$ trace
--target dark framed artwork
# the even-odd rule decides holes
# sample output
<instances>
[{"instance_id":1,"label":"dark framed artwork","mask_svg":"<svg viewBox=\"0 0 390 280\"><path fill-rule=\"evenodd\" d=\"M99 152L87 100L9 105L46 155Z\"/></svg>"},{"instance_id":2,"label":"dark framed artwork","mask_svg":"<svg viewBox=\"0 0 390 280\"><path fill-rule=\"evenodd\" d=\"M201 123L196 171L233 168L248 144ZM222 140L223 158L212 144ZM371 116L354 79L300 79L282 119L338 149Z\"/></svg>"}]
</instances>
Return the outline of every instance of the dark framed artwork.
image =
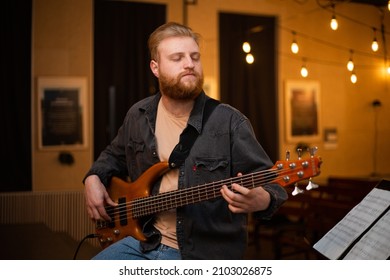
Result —
<instances>
[{"instance_id":1,"label":"dark framed artwork","mask_svg":"<svg viewBox=\"0 0 390 280\"><path fill-rule=\"evenodd\" d=\"M86 122L86 78L60 78L44 77L38 79L38 141L40 149L76 149L85 148L87 143Z\"/></svg>"},{"instance_id":2,"label":"dark framed artwork","mask_svg":"<svg viewBox=\"0 0 390 280\"><path fill-rule=\"evenodd\" d=\"M286 141L292 143L306 143L317 142L321 140L320 96L320 85L318 81L296 80L287 80L285 84L285 105Z\"/></svg>"}]
</instances>

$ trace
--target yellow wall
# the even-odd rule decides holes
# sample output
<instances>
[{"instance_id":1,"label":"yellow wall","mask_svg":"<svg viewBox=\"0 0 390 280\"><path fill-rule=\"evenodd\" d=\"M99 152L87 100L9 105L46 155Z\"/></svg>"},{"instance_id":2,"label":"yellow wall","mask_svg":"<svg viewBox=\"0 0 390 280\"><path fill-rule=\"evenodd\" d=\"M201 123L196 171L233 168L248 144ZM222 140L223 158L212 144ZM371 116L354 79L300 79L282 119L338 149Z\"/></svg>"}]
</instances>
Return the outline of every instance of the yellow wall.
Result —
<instances>
[{"instance_id":1,"label":"yellow wall","mask_svg":"<svg viewBox=\"0 0 390 280\"><path fill-rule=\"evenodd\" d=\"M307 144L319 146L319 155L323 158L322 172L317 181L324 181L329 175L346 176L369 176L374 170L373 156L375 144L374 137L374 121L375 113L371 104L374 99L380 99L383 105L377 110L378 124L378 133L376 171L383 177L390 175L390 166L387 161L390 154L390 147L388 143L390 139L390 111L387 107L390 103L390 75L385 74L382 53L374 56L369 49L373 31L366 26L381 26L378 10L367 5L351 4L339 4L336 13L344 14L365 24L365 26L340 17L338 31L330 31L329 24L331 14L318 6L317 1L269 0L198 0L196 5L188 6L187 22L196 31L202 34L204 40L202 45L205 80L211 95L218 98L219 92L218 12L225 12L274 16L278 18L278 86L280 117L280 156L283 160L285 149L294 150L296 143L287 143L285 135L284 85L286 80L303 80L299 72L302 62L302 56L306 57L310 76L306 79L320 82L320 91L321 119L323 128L337 128L338 140L335 146L329 147L322 140ZM93 0L65 0L59 1L33 0L33 38L32 55L34 115L32 120L33 126L33 191L82 188L81 180L92 162L93 93ZM88 139L87 148L71 151L75 158L75 164L71 166L60 165L57 159L59 151L43 151L37 148L37 102L36 79L42 76L81 76L87 78ZM183 18L182 0L146 0L137 2L167 3L167 19L182 22ZM354 58L359 83L352 85L345 65L349 57L349 49L355 49ZM291 30L296 31L301 50L298 56L293 56L289 50L292 37ZM390 30L389 11L385 16L385 27Z\"/></svg>"},{"instance_id":2,"label":"yellow wall","mask_svg":"<svg viewBox=\"0 0 390 280\"><path fill-rule=\"evenodd\" d=\"M93 99L92 93L93 79L92 67L93 63L92 42L93 17L92 12L92 1L69 0L63 1L33 0L33 7L32 53L33 93L33 133L32 137L33 149L33 191L52 190L77 189L82 187L81 181L91 161L92 149L92 140L89 136L86 149L70 150L76 162L72 165L61 165L58 160L59 151L42 150L38 149L38 125L37 102L38 98L37 81L39 77L87 77L87 97L88 109L92 109ZM92 136L91 123L91 111L88 110L88 135Z\"/></svg>"}]
</instances>

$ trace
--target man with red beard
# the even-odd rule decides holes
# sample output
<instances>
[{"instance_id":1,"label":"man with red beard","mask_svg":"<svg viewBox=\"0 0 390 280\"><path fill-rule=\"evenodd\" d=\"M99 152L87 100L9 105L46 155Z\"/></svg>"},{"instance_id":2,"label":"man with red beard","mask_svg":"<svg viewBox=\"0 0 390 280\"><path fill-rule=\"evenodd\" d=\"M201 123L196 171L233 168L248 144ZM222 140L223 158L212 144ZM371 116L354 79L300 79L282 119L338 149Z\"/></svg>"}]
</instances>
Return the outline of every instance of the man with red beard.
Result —
<instances>
[{"instance_id":1,"label":"man with red beard","mask_svg":"<svg viewBox=\"0 0 390 280\"><path fill-rule=\"evenodd\" d=\"M273 164L255 137L249 120L240 112L227 104L217 104L212 112L206 104L212 100L203 91L203 72L199 47L199 36L188 27L175 23L167 23L156 29L150 36L148 44L151 56L150 68L159 81L159 93L140 101L131 107L116 137L94 163L84 179L87 210L90 217L96 221L113 219L107 213L106 206L119 207L118 202L111 198L107 190L112 177L129 177L133 183L148 169L162 162L168 162L167 167L162 176L150 185L151 195L181 193L181 198L191 196L191 191L197 190L196 204L191 197L189 203L181 202L175 207L158 211L139 220L143 238L129 235L106 247L93 259L243 259L247 243L247 214L252 213L255 218L269 219L287 198L285 190L277 184L268 184L252 186L248 188L236 181L232 182L223 180L271 168ZM173 151L182 147L188 140L182 140L189 130L194 131L191 136L195 141L183 160L176 161L176 155ZM197 188L214 182L220 182L220 186L210 199L207 193L207 188L199 190ZM177 198L170 196L168 203Z\"/></svg>"}]
</instances>

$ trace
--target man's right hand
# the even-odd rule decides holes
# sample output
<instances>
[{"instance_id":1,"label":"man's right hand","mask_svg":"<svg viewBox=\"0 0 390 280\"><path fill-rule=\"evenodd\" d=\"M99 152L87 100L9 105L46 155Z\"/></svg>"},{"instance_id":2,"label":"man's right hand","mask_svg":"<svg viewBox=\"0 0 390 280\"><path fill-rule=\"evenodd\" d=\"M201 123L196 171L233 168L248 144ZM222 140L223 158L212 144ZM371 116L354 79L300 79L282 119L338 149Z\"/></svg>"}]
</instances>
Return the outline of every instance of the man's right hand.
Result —
<instances>
[{"instance_id":1,"label":"man's right hand","mask_svg":"<svg viewBox=\"0 0 390 280\"><path fill-rule=\"evenodd\" d=\"M118 206L109 196L107 191L105 187L102 183L97 175L91 175L86 178L84 182L85 188L85 195L87 211L91 219L96 220L104 220L108 221L112 219L110 217L107 213L105 209L105 205Z\"/></svg>"}]
</instances>

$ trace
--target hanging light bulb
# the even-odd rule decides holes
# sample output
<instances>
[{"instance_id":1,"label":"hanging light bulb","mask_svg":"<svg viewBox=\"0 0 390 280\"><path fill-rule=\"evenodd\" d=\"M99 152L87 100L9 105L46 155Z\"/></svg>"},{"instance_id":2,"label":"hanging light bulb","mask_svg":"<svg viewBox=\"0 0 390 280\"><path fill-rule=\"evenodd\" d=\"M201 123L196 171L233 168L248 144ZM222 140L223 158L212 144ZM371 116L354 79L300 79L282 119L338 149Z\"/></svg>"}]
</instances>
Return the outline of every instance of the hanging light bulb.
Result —
<instances>
[{"instance_id":1,"label":"hanging light bulb","mask_svg":"<svg viewBox=\"0 0 390 280\"><path fill-rule=\"evenodd\" d=\"M372 43L371 47L374 52L377 52L379 48L378 42L377 41L375 37Z\"/></svg>"},{"instance_id":2,"label":"hanging light bulb","mask_svg":"<svg viewBox=\"0 0 390 280\"><path fill-rule=\"evenodd\" d=\"M376 28L373 28L374 36L371 46L371 47L374 52L377 52L379 48L379 47L376 37Z\"/></svg>"},{"instance_id":3,"label":"hanging light bulb","mask_svg":"<svg viewBox=\"0 0 390 280\"><path fill-rule=\"evenodd\" d=\"M333 13L330 23L330 26L332 30L337 30L338 28L338 22L336 18L335 11L335 7L336 6L332 5Z\"/></svg>"},{"instance_id":4,"label":"hanging light bulb","mask_svg":"<svg viewBox=\"0 0 390 280\"><path fill-rule=\"evenodd\" d=\"M353 71L354 67L354 63L352 59L350 59L347 64L347 68L349 71Z\"/></svg>"},{"instance_id":5,"label":"hanging light bulb","mask_svg":"<svg viewBox=\"0 0 390 280\"><path fill-rule=\"evenodd\" d=\"M299 47L298 45L294 40L291 45L291 49L292 53L297 54L299 51Z\"/></svg>"},{"instance_id":6,"label":"hanging light bulb","mask_svg":"<svg viewBox=\"0 0 390 280\"><path fill-rule=\"evenodd\" d=\"M251 51L251 47L249 43L250 42L244 42L242 46L242 48L245 53L249 53Z\"/></svg>"},{"instance_id":7,"label":"hanging light bulb","mask_svg":"<svg viewBox=\"0 0 390 280\"><path fill-rule=\"evenodd\" d=\"M353 71L354 67L354 64L352 56L353 56L353 52L351 49L350 54L350 58L347 64L347 68L349 71Z\"/></svg>"},{"instance_id":8,"label":"hanging light bulb","mask_svg":"<svg viewBox=\"0 0 390 280\"><path fill-rule=\"evenodd\" d=\"M306 61L307 60L303 59L303 64L300 71L302 77L306 78L308 75L308 70L306 66Z\"/></svg>"},{"instance_id":9,"label":"hanging light bulb","mask_svg":"<svg viewBox=\"0 0 390 280\"><path fill-rule=\"evenodd\" d=\"M293 30L292 34L293 32L293 40L291 45L291 49L292 53L297 54L299 51L299 47L296 41L296 37L295 39L296 34Z\"/></svg>"},{"instance_id":10,"label":"hanging light bulb","mask_svg":"<svg viewBox=\"0 0 390 280\"><path fill-rule=\"evenodd\" d=\"M333 15L331 20L330 22L330 26L332 30L337 30L338 28L338 22L335 16L336 15Z\"/></svg>"},{"instance_id":11,"label":"hanging light bulb","mask_svg":"<svg viewBox=\"0 0 390 280\"><path fill-rule=\"evenodd\" d=\"M388 2L388 9L390 12L390 0Z\"/></svg>"},{"instance_id":12,"label":"hanging light bulb","mask_svg":"<svg viewBox=\"0 0 390 280\"><path fill-rule=\"evenodd\" d=\"M354 84L357 82L357 77L355 73L356 72L352 72L352 73L350 77L351 82Z\"/></svg>"},{"instance_id":13,"label":"hanging light bulb","mask_svg":"<svg viewBox=\"0 0 390 280\"><path fill-rule=\"evenodd\" d=\"M252 54L250 53L249 52L246 56L246 61L248 64L252 64L254 62L254 58Z\"/></svg>"}]
</instances>

